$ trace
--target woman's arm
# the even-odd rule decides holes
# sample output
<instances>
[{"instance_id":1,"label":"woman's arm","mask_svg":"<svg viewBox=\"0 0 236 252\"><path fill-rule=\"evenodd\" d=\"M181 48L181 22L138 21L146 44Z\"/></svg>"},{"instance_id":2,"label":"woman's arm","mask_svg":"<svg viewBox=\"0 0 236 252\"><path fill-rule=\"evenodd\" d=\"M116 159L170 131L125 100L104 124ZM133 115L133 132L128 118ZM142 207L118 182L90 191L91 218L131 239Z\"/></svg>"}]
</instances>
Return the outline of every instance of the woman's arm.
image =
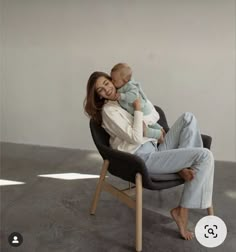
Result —
<instances>
[{"instance_id":1,"label":"woman's arm","mask_svg":"<svg viewBox=\"0 0 236 252\"><path fill-rule=\"evenodd\" d=\"M103 115L103 125L110 135L114 137L117 137L122 140L132 144L141 144L143 140L143 114L141 110L141 104L139 99L136 99L134 103L133 104L135 110L134 112L134 116L131 116L128 112L123 109L117 104L117 105L105 106L103 110L102 117Z\"/></svg>"}]
</instances>

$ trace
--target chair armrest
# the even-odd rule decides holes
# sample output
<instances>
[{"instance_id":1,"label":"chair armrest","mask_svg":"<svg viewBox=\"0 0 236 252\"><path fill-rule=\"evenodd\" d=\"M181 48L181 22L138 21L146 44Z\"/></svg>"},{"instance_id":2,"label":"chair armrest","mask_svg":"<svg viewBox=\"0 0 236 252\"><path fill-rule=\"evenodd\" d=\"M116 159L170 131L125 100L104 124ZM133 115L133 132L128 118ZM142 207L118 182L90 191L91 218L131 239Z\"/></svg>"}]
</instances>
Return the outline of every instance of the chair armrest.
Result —
<instances>
[{"instance_id":1,"label":"chair armrest","mask_svg":"<svg viewBox=\"0 0 236 252\"><path fill-rule=\"evenodd\" d=\"M210 149L212 141L212 137L207 135L201 134L202 139L203 143L203 147L209 149Z\"/></svg>"}]
</instances>

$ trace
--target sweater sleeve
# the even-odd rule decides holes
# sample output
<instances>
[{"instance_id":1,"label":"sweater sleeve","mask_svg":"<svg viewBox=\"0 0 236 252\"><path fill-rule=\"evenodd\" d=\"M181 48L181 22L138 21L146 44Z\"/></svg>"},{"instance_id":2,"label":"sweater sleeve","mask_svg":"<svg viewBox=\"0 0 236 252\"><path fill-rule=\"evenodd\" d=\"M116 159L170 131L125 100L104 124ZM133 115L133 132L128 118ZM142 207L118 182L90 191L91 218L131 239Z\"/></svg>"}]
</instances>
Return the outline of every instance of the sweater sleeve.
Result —
<instances>
[{"instance_id":1,"label":"sweater sleeve","mask_svg":"<svg viewBox=\"0 0 236 252\"><path fill-rule=\"evenodd\" d=\"M122 140L132 144L141 144L143 140L143 113L140 111L136 111L134 112L134 116L128 115L133 119L129 120L123 113L121 113L120 109L110 108L106 108L108 109L104 109L102 114L103 118L103 125L105 129L107 129L108 133Z\"/></svg>"}]
</instances>

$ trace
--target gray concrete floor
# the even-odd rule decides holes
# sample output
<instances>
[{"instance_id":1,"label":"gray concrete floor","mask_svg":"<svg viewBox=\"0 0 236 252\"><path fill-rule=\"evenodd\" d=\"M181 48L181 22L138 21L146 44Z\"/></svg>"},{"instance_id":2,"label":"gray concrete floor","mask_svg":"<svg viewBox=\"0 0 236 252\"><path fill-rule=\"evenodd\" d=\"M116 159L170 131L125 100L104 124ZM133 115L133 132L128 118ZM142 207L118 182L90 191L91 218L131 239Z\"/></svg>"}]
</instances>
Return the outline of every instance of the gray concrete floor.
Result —
<instances>
[{"instance_id":1,"label":"gray concrete floor","mask_svg":"<svg viewBox=\"0 0 236 252\"><path fill-rule=\"evenodd\" d=\"M1 186L1 231L0 235L2 252L14 251L23 252L77 252L81 251L98 252L108 251L119 252L134 251L135 243L135 215L134 211L121 203L107 193L102 193L95 217L89 214L90 205L96 185L97 179L88 179L66 180L41 177L37 176L43 174L68 173L99 174L102 162L101 158L96 151L88 151L5 143L1 143L1 179L25 182L25 184L17 185ZM216 248L206 248L199 244L196 239L187 242L180 238L177 228L170 216L169 210L177 205L182 191L182 186L162 191L152 191L144 190L143 201L143 251L154 252L171 252L186 251L201 252L205 251L228 252L236 251L236 220L235 216L236 204L236 163L216 161L214 189L214 199L215 214L224 220L228 229L228 235L223 244ZM11 247L8 243L8 236L13 232L20 232L23 236L23 243L17 248ZM190 210L190 226L192 230L199 219L206 215L206 210ZM127 182L122 181L109 175L108 179L122 188L127 186Z\"/></svg>"}]
</instances>

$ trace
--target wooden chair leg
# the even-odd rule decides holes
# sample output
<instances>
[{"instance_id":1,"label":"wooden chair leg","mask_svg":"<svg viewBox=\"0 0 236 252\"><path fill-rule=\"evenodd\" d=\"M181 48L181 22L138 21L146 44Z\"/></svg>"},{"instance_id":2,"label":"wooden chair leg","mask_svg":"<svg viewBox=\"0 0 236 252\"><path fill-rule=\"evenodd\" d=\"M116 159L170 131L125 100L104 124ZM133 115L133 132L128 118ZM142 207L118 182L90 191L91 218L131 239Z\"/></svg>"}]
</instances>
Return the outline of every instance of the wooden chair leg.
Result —
<instances>
[{"instance_id":1,"label":"wooden chair leg","mask_svg":"<svg viewBox=\"0 0 236 252\"><path fill-rule=\"evenodd\" d=\"M96 210L98 200L102 189L102 185L104 181L107 171L109 165L109 161L108 160L104 160L103 166L101 171L100 176L96 189L93 199L90 211L91 216L92 215L94 215Z\"/></svg>"},{"instance_id":2,"label":"wooden chair leg","mask_svg":"<svg viewBox=\"0 0 236 252\"><path fill-rule=\"evenodd\" d=\"M138 252L142 251L142 177L140 173L136 174L136 251Z\"/></svg>"},{"instance_id":3,"label":"wooden chair leg","mask_svg":"<svg viewBox=\"0 0 236 252\"><path fill-rule=\"evenodd\" d=\"M214 210L212 205L211 207L207 208L208 215L214 215Z\"/></svg>"},{"instance_id":4,"label":"wooden chair leg","mask_svg":"<svg viewBox=\"0 0 236 252\"><path fill-rule=\"evenodd\" d=\"M129 184L129 190L131 190L132 186L131 187L131 182L127 183Z\"/></svg>"}]
</instances>

